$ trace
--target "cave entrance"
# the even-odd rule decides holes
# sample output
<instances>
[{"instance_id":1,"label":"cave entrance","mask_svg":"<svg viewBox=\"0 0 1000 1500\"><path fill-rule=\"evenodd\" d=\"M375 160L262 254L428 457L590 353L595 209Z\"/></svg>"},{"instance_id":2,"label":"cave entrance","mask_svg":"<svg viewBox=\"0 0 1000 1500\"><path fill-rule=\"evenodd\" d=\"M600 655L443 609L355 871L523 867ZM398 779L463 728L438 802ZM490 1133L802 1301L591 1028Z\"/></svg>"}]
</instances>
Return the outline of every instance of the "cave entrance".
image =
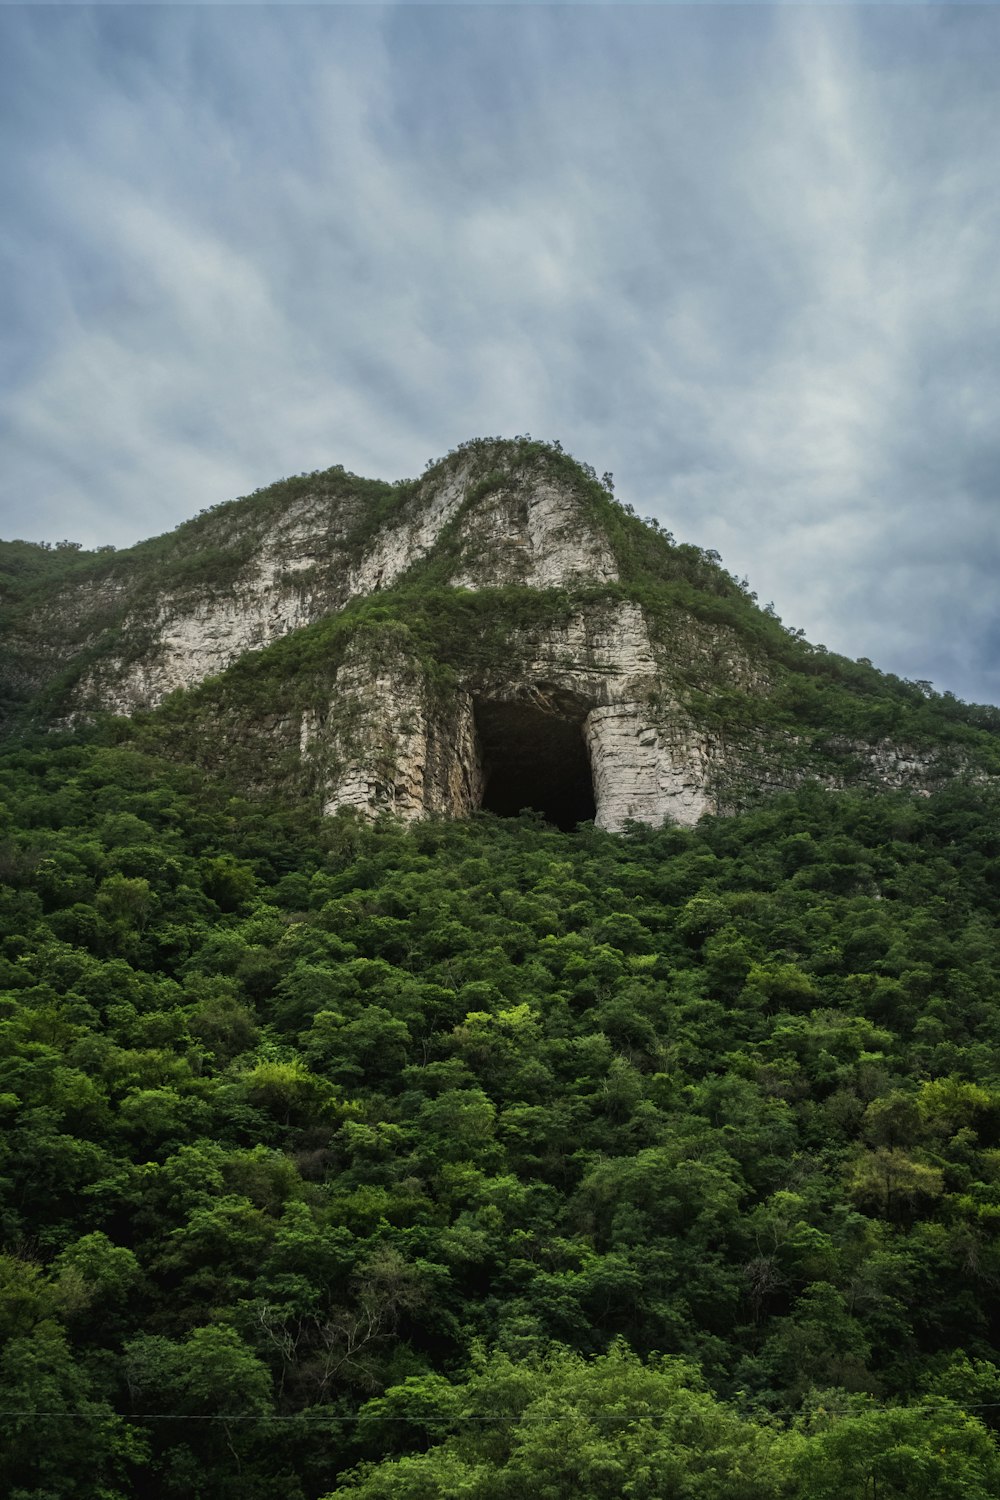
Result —
<instances>
[{"instance_id":1,"label":"cave entrance","mask_svg":"<svg viewBox=\"0 0 1000 1500\"><path fill-rule=\"evenodd\" d=\"M587 707L574 700L549 709L529 702L475 701L475 718L481 749L484 786L482 808L504 817L517 815L523 808L531 808L563 831L571 831L578 822L595 819L596 811L593 776L583 731Z\"/></svg>"}]
</instances>

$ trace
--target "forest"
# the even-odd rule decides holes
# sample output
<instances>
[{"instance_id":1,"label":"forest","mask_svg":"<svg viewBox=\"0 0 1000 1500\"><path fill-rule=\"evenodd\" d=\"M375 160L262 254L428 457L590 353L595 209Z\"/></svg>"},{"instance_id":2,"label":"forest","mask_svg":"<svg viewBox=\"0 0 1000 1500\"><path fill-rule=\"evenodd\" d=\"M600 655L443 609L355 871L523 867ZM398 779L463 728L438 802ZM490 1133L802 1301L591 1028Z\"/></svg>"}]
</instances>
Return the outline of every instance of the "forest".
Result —
<instances>
[{"instance_id":1,"label":"forest","mask_svg":"<svg viewBox=\"0 0 1000 1500\"><path fill-rule=\"evenodd\" d=\"M695 828L555 831L536 815L374 826L236 794L222 782L97 732L20 742L0 756L0 1227L0 1491L11 1500L318 1500L336 1494L378 1500L521 1500L993 1500L1000 1491L1000 1008L1000 793L984 778L957 779L933 796L804 788Z\"/></svg>"}]
</instances>

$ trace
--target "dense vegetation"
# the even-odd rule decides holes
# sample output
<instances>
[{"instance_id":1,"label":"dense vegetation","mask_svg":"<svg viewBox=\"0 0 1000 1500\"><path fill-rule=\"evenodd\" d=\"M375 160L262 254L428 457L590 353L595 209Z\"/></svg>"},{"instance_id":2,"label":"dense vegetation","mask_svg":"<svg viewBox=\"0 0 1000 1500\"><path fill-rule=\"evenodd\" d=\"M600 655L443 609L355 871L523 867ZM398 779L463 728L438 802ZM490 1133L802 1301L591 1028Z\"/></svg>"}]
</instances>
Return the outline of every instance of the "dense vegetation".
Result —
<instances>
[{"instance_id":1,"label":"dense vegetation","mask_svg":"<svg viewBox=\"0 0 1000 1500\"><path fill-rule=\"evenodd\" d=\"M3 1139L0 1166L0 1491L14 1500L315 1496L677 1500L991 1500L998 1492L1000 1221L1000 796L960 781L930 799L804 790L741 816L679 829L561 835L532 818L369 828L237 799L187 769L97 739L11 749L0 762L0 951Z\"/></svg>"}]
</instances>

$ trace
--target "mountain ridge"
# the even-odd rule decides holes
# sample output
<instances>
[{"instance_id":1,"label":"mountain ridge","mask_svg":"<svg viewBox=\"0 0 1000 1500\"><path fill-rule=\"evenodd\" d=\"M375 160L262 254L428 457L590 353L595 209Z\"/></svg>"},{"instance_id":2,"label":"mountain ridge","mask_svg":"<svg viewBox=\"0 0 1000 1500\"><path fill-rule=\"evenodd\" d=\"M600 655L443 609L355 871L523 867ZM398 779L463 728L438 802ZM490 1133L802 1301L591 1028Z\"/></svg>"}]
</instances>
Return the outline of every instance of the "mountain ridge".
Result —
<instances>
[{"instance_id":1,"label":"mountain ridge","mask_svg":"<svg viewBox=\"0 0 1000 1500\"><path fill-rule=\"evenodd\" d=\"M463 815L487 804L496 777L515 779L505 798L519 796L515 761L530 761L533 743L555 763L582 738L593 784L574 810L612 829L631 821L692 823L706 811L728 811L806 780L930 790L952 776L1000 774L999 716L809 645L722 568L717 553L680 543L615 500L609 484L555 445L524 439L474 439L428 467L421 479L391 483L361 479L339 467L293 478L204 512L170 533L126 551L62 560L56 580L5 591L7 651L3 687L8 724L72 726L101 715L128 716L144 737L218 771L241 764L252 786L370 815ZM525 806L545 800L523 771Z\"/></svg>"}]
</instances>

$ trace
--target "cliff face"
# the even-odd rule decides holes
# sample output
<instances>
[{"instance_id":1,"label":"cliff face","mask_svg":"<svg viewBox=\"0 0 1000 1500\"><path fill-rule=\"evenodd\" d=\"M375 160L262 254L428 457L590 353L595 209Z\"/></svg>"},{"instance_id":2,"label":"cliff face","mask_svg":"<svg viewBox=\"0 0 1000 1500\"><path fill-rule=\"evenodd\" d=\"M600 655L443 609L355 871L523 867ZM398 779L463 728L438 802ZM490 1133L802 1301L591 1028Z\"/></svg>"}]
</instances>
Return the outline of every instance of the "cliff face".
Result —
<instances>
[{"instance_id":1,"label":"cliff face","mask_svg":"<svg viewBox=\"0 0 1000 1500\"><path fill-rule=\"evenodd\" d=\"M607 542L583 516L581 503L564 482L542 476L523 488L516 473L509 474L507 487L476 496L482 464L469 457L398 493L399 501L381 526L364 536L364 511L350 491L328 494L305 492L274 513L256 517L250 502L244 516L209 515L199 551L228 549L231 561L217 581L208 568L171 569L161 578L138 548L137 568L129 577L127 553L106 577L69 583L21 625L22 637L39 639L52 667L92 653L113 619L120 649L108 648L82 670L71 694L72 708L126 714L156 706L167 695L223 672L239 658L342 609L349 602L389 588L429 555L449 527L454 557L446 581L455 587L476 588L514 584L542 588L615 580L619 576ZM48 639L54 622L61 626L62 639Z\"/></svg>"},{"instance_id":2,"label":"cliff face","mask_svg":"<svg viewBox=\"0 0 1000 1500\"><path fill-rule=\"evenodd\" d=\"M104 654L82 674L71 695L74 708L130 715L137 709L154 707L173 691L189 688L224 671L241 657L343 608L350 600L390 586L419 559L425 556L462 502L465 488L461 471L402 500L397 514L365 544L354 543L359 517L352 497L303 494L278 513L224 535L223 545L235 546L246 561L219 582L208 575L157 586L155 577L138 590L119 590L124 607L118 628L122 649ZM74 601L68 590L59 604L71 612ZM106 593L97 600L99 611L109 604Z\"/></svg>"},{"instance_id":3,"label":"cliff face","mask_svg":"<svg viewBox=\"0 0 1000 1500\"><path fill-rule=\"evenodd\" d=\"M412 485L379 485L336 470L295 480L208 513L170 536L87 566L24 604L8 625L8 698L34 694L31 716L64 726L97 714L144 715L144 730L166 748L257 784L319 799L325 810L388 811L406 819L533 806L565 827L590 816L608 830L636 821L685 823L804 779L929 788L954 771L968 752L911 743L887 715L847 714L859 732L838 735L800 715L788 685L829 666L757 608L709 554L675 545L621 511L594 478L553 447L488 441L465 446ZM880 675L849 664L858 678L858 703Z\"/></svg>"}]
</instances>

